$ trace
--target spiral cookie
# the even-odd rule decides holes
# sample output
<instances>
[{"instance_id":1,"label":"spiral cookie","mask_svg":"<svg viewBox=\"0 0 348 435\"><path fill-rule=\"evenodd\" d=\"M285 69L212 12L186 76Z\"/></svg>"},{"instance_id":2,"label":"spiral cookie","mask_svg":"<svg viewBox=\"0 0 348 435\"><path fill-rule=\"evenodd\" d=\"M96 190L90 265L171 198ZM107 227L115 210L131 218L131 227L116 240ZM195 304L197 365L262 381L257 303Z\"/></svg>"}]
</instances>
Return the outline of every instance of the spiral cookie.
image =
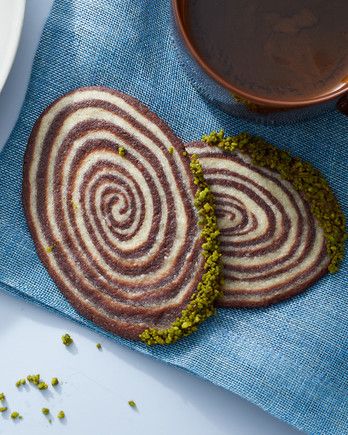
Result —
<instances>
[{"instance_id":1,"label":"spiral cookie","mask_svg":"<svg viewBox=\"0 0 348 435\"><path fill-rule=\"evenodd\" d=\"M284 180L276 172L254 165L248 156L237 151L233 153L224 151L215 146L210 146L202 142L187 145L188 152L197 154L204 170L205 177L215 197L216 210L221 236L221 249L225 282L223 289L223 296L219 301L220 305L228 307L249 307L264 306L284 299L299 293L327 272L329 261L323 231L314 217L308 204L289 182Z\"/></svg>"},{"instance_id":2,"label":"spiral cookie","mask_svg":"<svg viewBox=\"0 0 348 435\"><path fill-rule=\"evenodd\" d=\"M107 88L92 87L78 89L55 101L41 116L33 129L25 156L23 190L23 201L27 219L39 256L56 284L78 312L107 330L131 339L138 339L140 334L150 343L169 343L195 330L197 325L213 312L213 300L219 293L214 287L216 282L207 277L206 257L202 255L202 243L194 199L197 192L188 157L183 156L182 143L159 118L135 99ZM206 307L199 310L193 303L197 288L204 299L205 286L210 283L216 291L211 298L205 299ZM216 247L210 239L210 248Z\"/></svg>"}]
</instances>

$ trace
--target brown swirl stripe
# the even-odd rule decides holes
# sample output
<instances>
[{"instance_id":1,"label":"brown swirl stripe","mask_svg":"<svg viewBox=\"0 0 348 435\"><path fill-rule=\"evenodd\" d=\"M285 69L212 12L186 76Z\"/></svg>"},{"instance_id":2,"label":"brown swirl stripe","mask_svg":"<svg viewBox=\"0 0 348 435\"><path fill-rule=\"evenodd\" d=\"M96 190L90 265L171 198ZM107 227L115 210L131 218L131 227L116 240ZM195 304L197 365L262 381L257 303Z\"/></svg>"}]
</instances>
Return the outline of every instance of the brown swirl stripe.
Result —
<instances>
[{"instance_id":1,"label":"brown swirl stripe","mask_svg":"<svg viewBox=\"0 0 348 435\"><path fill-rule=\"evenodd\" d=\"M221 248L225 282L223 289L224 295L218 302L221 306L232 307L244 307L265 306L299 293L327 272L329 260L326 250L323 232L312 214L306 201L291 185L277 174L252 164L248 158L238 153L225 152L216 147L212 147L201 142L194 142L186 146L187 152L197 154L205 173L205 178L216 198L216 208L221 234Z\"/></svg>"},{"instance_id":2,"label":"brown swirl stripe","mask_svg":"<svg viewBox=\"0 0 348 435\"><path fill-rule=\"evenodd\" d=\"M135 99L112 90L99 87L78 89L60 98L47 108L35 125L28 144L24 162L23 201L27 219L39 256L58 287L79 312L107 330L135 340L147 328L166 329L187 305L204 272L197 212L194 206L195 187L187 158L182 155L183 145L166 124ZM119 154L120 146L126 150L125 157ZM174 148L174 154L169 153L170 147Z\"/></svg>"}]
</instances>

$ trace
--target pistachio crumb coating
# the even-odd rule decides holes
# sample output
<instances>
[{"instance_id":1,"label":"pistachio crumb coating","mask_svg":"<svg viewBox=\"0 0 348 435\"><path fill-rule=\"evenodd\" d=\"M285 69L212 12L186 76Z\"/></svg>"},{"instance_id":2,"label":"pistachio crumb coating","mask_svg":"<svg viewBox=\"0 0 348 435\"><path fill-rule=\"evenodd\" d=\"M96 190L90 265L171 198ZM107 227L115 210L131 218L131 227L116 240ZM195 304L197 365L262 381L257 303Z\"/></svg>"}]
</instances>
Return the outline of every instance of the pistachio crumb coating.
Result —
<instances>
[{"instance_id":1,"label":"pistachio crumb coating","mask_svg":"<svg viewBox=\"0 0 348 435\"><path fill-rule=\"evenodd\" d=\"M169 328L161 330L154 328L147 329L140 335L140 339L148 345L161 344L169 344L173 343L197 330L197 326L215 313L214 302L221 294L220 287L221 282L220 247L218 238L220 233L217 226L217 219L215 213L214 198L204 178L203 169L196 155L191 156L190 168L194 178L194 183L197 187L194 204L197 209L200 218L202 245L202 254L205 258L204 273L195 293L193 294L189 303L186 308L182 311L181 316L176 319Z\"/></svg>"},{"instance_id":2,"label":"pistachio crumb coating","mask_svg":"<svg viewBox=\"0 0 348 435\"><path fill-rule=\"evenodd\" d=\"M327 270L332 273L338 271L340 264L343 261L345 240L347 239L345 217L337 200L334 193L326 180L320 172L309 163L304 161L297 157L293 157L286 151L280 149L270 144L261 138L253 136L247 133L241 133L235 136L225 136L224 131L218 132L214 131L208 135L204 135L202 139L206 144L217 146L226 151L238 151L249 156L253 164L277 172L284 179L290 182L296 190L302 194L308 203L313 214L323 230L326 242L326 247L330 262Z\"/></svg>"}]
</instances>

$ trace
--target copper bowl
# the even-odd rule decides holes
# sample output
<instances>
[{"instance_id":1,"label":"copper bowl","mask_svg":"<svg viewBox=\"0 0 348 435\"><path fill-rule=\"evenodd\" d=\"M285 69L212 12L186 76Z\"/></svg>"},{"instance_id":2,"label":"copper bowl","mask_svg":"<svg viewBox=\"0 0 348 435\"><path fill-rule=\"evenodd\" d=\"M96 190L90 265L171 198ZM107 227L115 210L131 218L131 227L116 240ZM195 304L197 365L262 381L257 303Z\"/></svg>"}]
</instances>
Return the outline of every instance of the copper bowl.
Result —
<instances>
[{"instance_id":1,"label":"copper bowl","mask_svg":"<svg viewBox=\"0 0 348 435\"><path fill-rule=\"evenodd\" d=\"M274 99L261 97L242 90L232 83L228 82L223 78L209 65L202 58L196 50L190 38L185 21L184 9L188 0L172 0L172 9L174 24L174 37L180 60L193 84L200 92L205 97L227 111L238 116L260 120L267 123L289 122L307 119L337 108L341 110L348 107L348 84L334 91L299 101L279 101Z\"/></svg>"}]
</instances>

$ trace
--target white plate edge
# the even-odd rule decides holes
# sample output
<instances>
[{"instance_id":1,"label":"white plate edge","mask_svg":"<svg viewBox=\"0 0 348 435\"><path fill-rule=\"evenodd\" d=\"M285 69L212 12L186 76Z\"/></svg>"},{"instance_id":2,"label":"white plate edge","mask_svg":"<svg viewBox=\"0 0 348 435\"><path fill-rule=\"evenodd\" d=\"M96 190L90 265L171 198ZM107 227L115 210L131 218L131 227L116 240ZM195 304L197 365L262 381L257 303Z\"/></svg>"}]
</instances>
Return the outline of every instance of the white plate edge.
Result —
<instances>
[{"instance_id":1,"label":"white plate edge","mask_svg":"<svg viewBox=\"0 0 348 435\"><path fill-rule=\"evenodd\" d=\"M9 74L15 58L17 52L21 34L22 32L23 25L25 12L26 0L18 0L19 2L20 11L18 15L16 37L11 40L9 46L10 44L10 49L7 51L10 53L5 59L6 63L3 69L3 74L0 78L0 94L5 84Z\"/></svg>"}]
</instances>

